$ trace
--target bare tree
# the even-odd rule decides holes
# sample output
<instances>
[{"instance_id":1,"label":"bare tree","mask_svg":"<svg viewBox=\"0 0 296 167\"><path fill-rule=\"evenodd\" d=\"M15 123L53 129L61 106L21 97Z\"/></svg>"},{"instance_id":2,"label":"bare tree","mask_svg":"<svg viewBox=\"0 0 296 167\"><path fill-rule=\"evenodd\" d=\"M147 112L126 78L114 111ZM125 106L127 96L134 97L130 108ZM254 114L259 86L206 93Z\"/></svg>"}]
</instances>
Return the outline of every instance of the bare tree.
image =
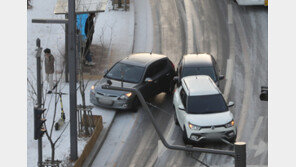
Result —
<instances>
[{"instance_id":1,"label":"bare tree","mask_svg":"<svg viewBox=\"0 0 296 167\"><path fill-rule=\"evenodd\" d=\"M59 96L58 98L57 93L50 95L50 99L46 108L47 109L45 113L43 115L44 118L46 118L48 114L51 109L51 103L53 96L55 101L54 102L53 117L51 121L50 128L50 129L47 128L47 124L45 123L44 125L47 130L45 133L49 142L51 146L52 153L51 154L51 163L54 163L55 159L55 147L56 143L60 140L61 137L64 133L69 123L66 124L66 125L59 134L57 138L55 139L53 139L53 131L54 125L56 121L55 121L57 110L57 105L59 100ZM34 80L27 78L28 86L28 97L32 100L33 104L36 104L37 100L37 93L34 81L35 79L35 83L36 83L36 79L37 78L30 76ZM47 88L44 87L44 82L43 79L41 84L42 86L42 102L41 107L44 108L47 101ZM56 85L56 89L57 91L59 87L59 91L60 93L63 88L59 84L63 76L63 72L65 65L65 63L63 63L62 72L60 76L58 78L56 73L55 73L57 80ZM29 69L28 67L28 71L31 71L30 67ZM29 74L33 74L33 72L29 72ZM60 50L58 50L60 53L61 54Z\"/></svg>"}]
</instances>

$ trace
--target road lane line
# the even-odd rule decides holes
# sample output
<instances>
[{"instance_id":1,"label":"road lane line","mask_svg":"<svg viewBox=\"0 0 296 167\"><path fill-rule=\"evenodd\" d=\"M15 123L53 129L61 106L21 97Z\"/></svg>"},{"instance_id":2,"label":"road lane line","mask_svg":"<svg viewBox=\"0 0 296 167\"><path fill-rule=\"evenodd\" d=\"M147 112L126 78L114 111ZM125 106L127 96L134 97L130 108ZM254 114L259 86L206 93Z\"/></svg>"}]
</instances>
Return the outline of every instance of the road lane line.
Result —
<instances>
[{"instance_id":1,"label":"road lane line","mask_svg":"<svg viewBox=\"0 0 296 167\"><path fill-rule=\"evenodd\" d=\"M244 91L243 102L239 120L238 125L237 137L237 141L240 141L242 136L243 129L245 125L245 123L247 116L248 111L251 97L252 89L253 89L252 82L251 70L249 47L247 40L247 38L245 32L244 34L245 30L242 24L240 17L234 17L236 18L238 35L241 42L242 52L244 68L245 75L244 80Z\"/></svg>"},{"instance_id":2,"label":"road lane line","mask_svg":"<svg viewBox=\"0 0 296 167\"><path fill-rule=\"evenodd\" d=\"M205 158L205 153L201 153L198 159L199 161L203 162L204 156ZM199 162L197 162L198 165L197 166L199 167L202 166L200 167L205 166Z\"/></svg>"},{"instance_id":3,"label":"road lane line","mask_svg":"<svg viewBox=\"0 0 296 167\"><path fill-rule=\"evenodd\" d=\"M187 26L187 54L194 53L194 39L193 26L192 17L192 13L190 9L192 5L192 4L191 0L184 0L185 10L186 14Z\"/></svg>"},{"instance_id":4,"label":"road lane line","mask_svg":"<svg viewBox=\"0 0 296 167\"><path fill-rule=\"evenodd\" d=\"M228 101L228 99L229 95L232 82L233 72L234 68L234 64L232 59L227 59L226 75L225 77L226 79L226 83L224 88L224 92L223 94L226 101Z\"/></svg>"},{"instance_id":5,"label":"road lane line","mask_svg":"<svg viewBox=\"0 0 296 167\"><path fill-rule=\"evenodd\" d=\"M251 138L249 143L249 147L253 149L256 149L256 147L254 143L255 142L255 138L257 138L258 133L261 126L263 120L263 116L260 116L257 120L256 124L252 133Z\"/></svg>"},{"instance_id":6,"label":"road lane line","mask_svg":"<svg viewBox=\"0 0 296 167\"><path fill-rule=\"evenodd\" d=\"M232 10L233 12L232 7L231 3L228 3L227 7L228 5L228 24L233 24L233 13Z\"/></svg>"}]
</instances>

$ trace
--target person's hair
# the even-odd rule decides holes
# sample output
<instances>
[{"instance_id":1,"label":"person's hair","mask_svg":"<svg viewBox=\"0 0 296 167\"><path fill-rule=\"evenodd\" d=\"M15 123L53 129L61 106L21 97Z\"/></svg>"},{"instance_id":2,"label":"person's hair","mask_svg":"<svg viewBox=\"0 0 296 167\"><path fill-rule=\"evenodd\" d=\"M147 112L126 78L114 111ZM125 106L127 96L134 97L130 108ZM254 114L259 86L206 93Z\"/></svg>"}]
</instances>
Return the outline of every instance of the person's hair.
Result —
<instances>
[{"instance_id":1,"label":"person's hair","mask_svg":"<svg viewBox=\"0 0 296 167\"><path fill-rule=\"evenodd\" d=\"M48 48L47 47L44 51L44 53L51 53L50 49Z\"/></svg>"},{"instance_id":2,"label":"person's hair","mask_svg":"<svg viewBox=\"0 0 296 167\"><path fill-rule=\"evenodd\" d=\"M91 12L93 13L89 13L89 16L91 16L95 17L95 13Z\"/></svg>"}]
</instances>

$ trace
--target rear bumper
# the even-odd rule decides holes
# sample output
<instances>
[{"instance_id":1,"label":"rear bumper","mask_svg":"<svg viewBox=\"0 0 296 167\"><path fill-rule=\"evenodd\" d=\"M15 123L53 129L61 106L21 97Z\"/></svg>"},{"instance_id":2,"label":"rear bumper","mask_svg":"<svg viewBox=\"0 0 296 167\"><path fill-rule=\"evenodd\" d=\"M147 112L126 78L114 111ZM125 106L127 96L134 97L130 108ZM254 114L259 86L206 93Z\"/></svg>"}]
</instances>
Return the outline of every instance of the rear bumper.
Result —
<instances>
[{"instance_id":1,"label":"rear bumper","mask_svg":"<svg viewBox=\"0 0 296 167\"><path fill-rule=\"evenodd\" d=\"M91 92L90 95L90 102L95 105L98 106L106 108L114 109L118 109L125 110L132 109L133 107L133 98L126 101L122 100L118 100L117 97L108 97L96 94L95 94Z\"/></svg>"}]
</instances>

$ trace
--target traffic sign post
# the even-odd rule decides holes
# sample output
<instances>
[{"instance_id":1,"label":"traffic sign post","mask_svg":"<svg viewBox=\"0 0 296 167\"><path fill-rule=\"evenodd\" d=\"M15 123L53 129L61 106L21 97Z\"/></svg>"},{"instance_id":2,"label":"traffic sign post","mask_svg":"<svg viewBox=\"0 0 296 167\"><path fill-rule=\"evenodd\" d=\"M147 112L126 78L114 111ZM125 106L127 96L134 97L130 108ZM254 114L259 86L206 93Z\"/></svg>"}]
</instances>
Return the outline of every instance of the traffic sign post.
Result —
<instances>
[{"instance_id":1,"label":"traffic sign post","mask_svg":"<svg viewBox=\"0 0 296 167\"><path fill-rule=\"evenodd\" d=\"M42 118L42 114L44 113L46 109L42 108L40 108L37 106L35 107L34 108L34 139L37 140L41 139L44 134L46 131L46 130L43 126L44 122L45 124L46 119Z\"/></svg>"},{"instance_id":2,"label":"traffic sign post","mask_svg":"<svg viewBox=\"0 0 296 167\"><path fill-rule=\"evenodd\" d=\"M42 51L41 42L39 38L37 38L36 43L36 48L37 46L36 52L37 50L36 57L37 77L37 107L36 109L39 108L39 109L41 108L42 100L42 91L41 74L41 53ZM38 141L38 166L41 167L42 165L42 138L37 138L37 133L35 126L40 122L36 120L37 118L37 114L41 112L41 111L38 110L38 111L34 108L34 137L35 141L37 139ZM41 115L44 111L40 114L40 116L38 119L42 119L41 118ZM38 134L43 134L41 131ZM35 114L36 112L36 116Z\"/></svg>"}]
</instances>

